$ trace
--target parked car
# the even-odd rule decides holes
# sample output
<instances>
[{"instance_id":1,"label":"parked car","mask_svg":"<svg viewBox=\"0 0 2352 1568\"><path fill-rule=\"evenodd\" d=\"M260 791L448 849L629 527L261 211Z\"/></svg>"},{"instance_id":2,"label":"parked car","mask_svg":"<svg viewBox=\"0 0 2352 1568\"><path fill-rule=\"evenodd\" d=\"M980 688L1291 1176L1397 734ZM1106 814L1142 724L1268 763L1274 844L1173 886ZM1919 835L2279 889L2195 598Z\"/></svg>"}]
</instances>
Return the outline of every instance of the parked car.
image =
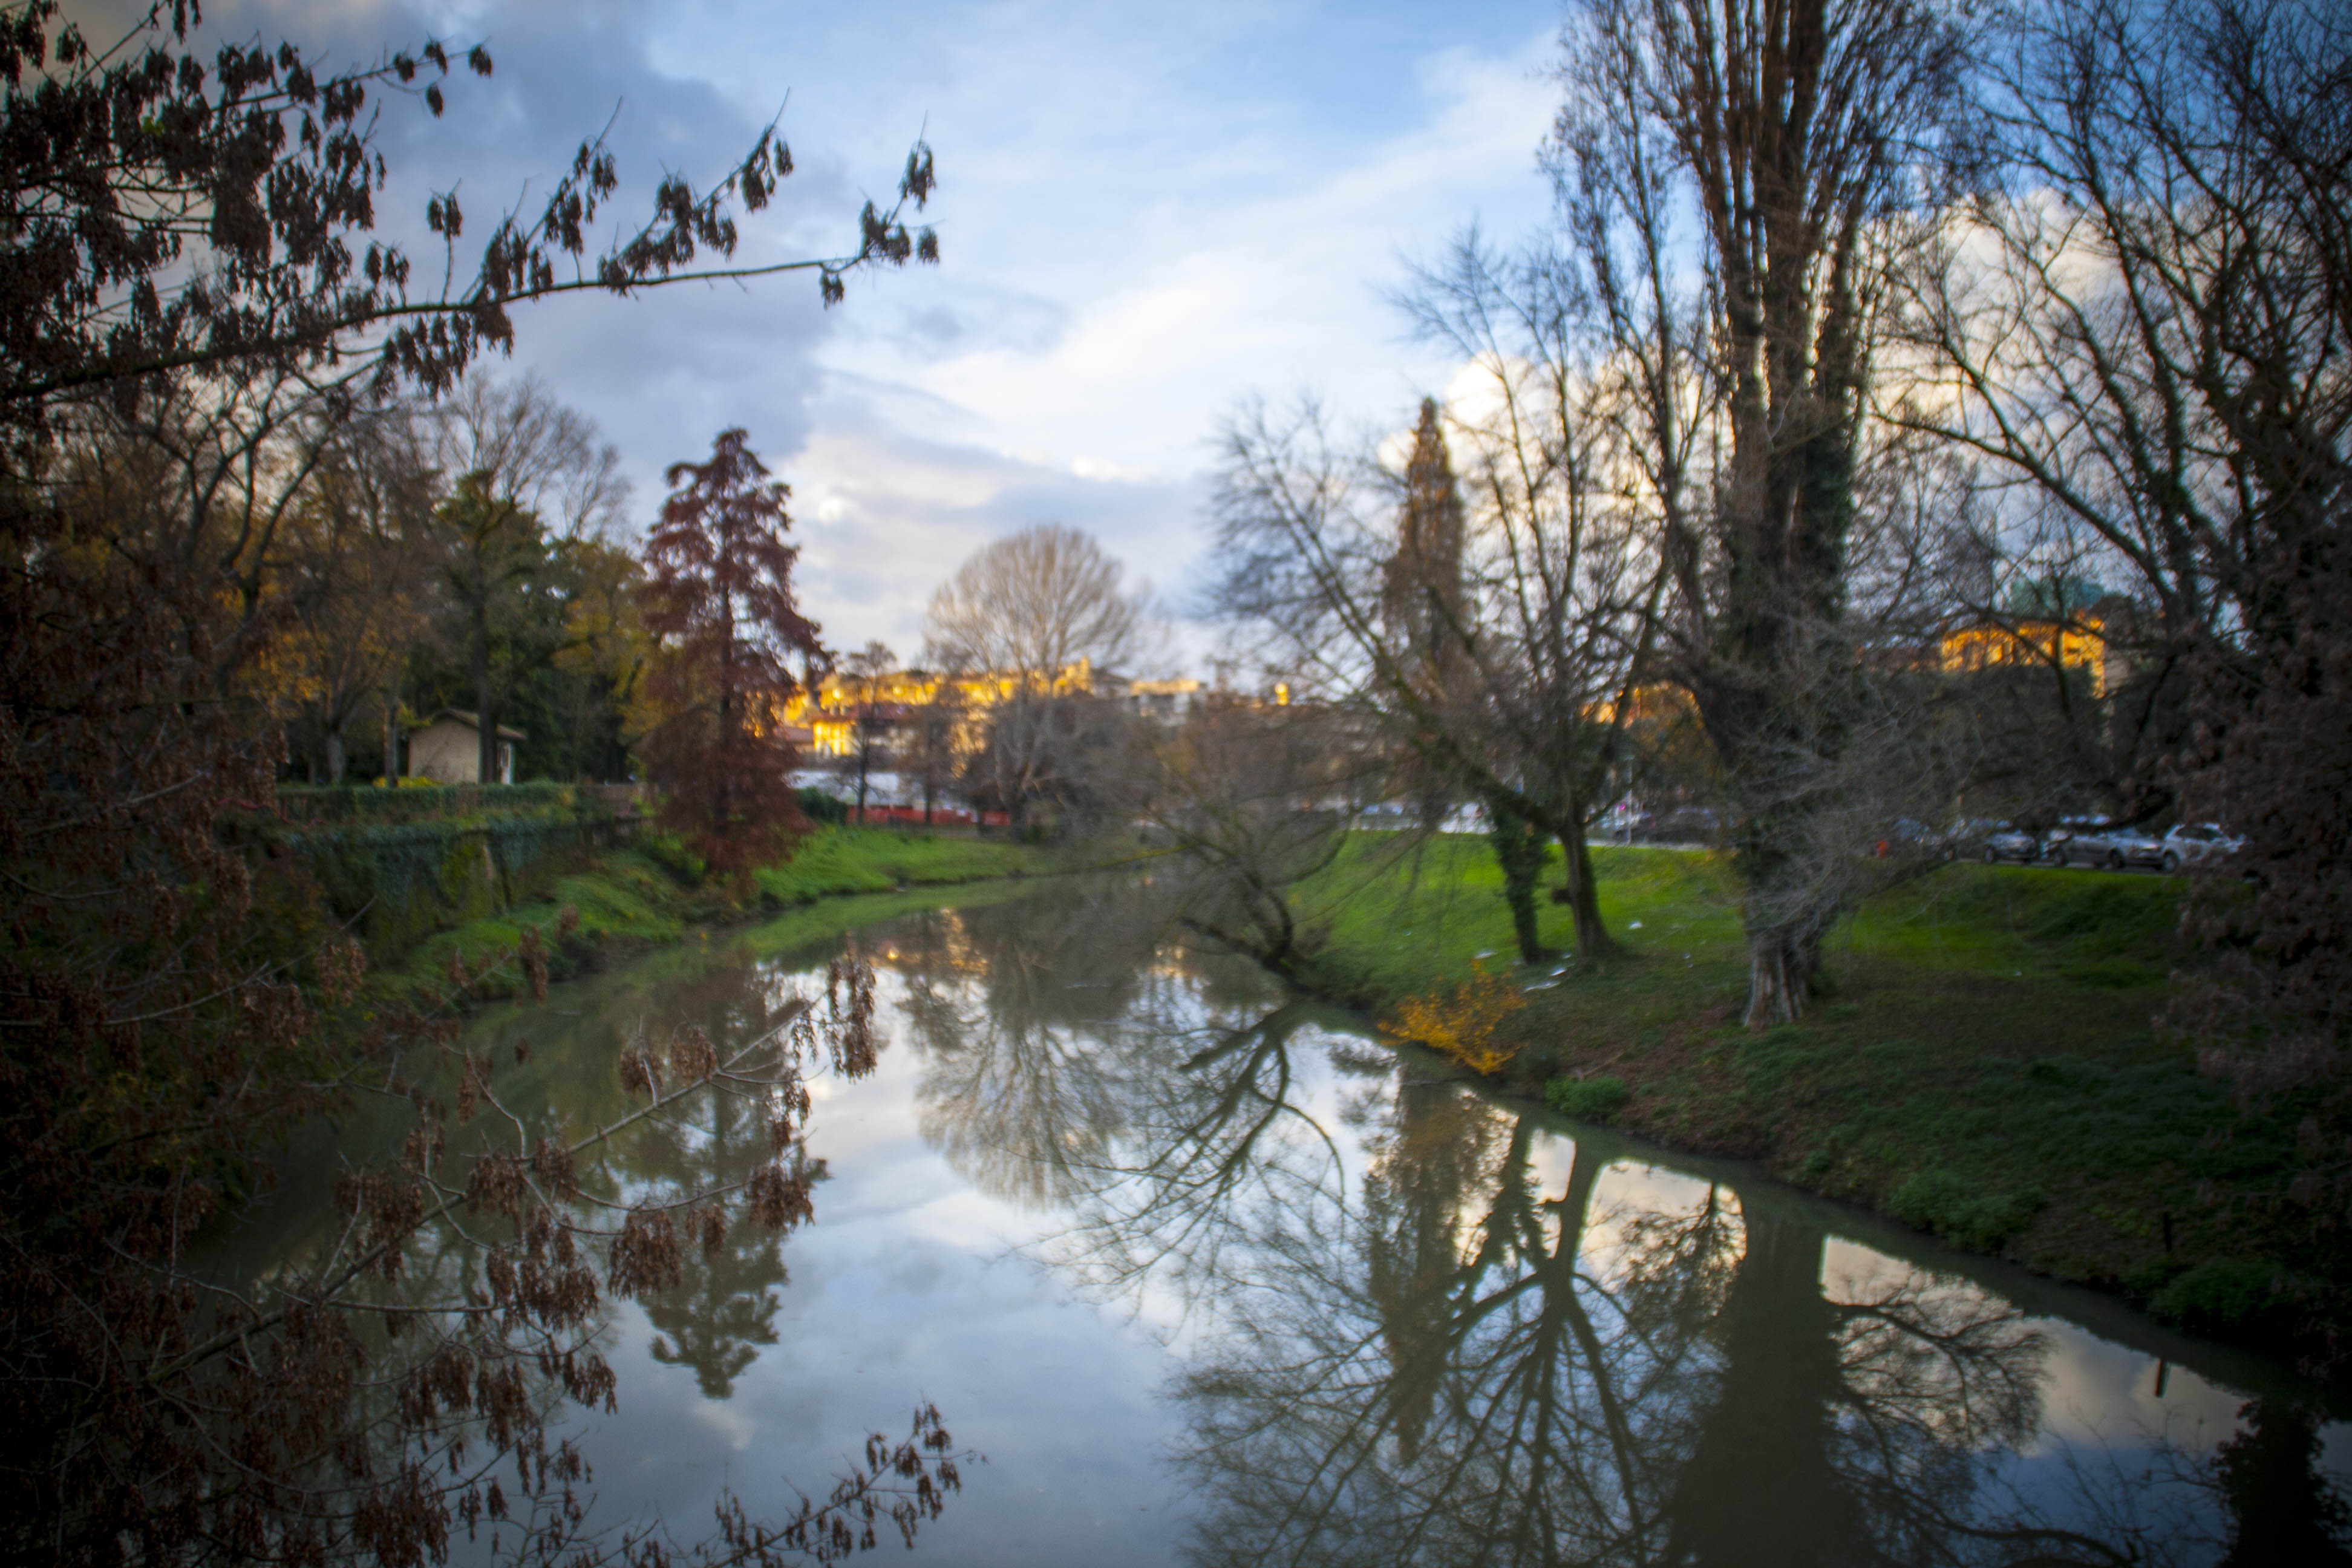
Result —
<instances>
[{"instance_id":1,"label":"parked car","mask_svg":"<svg viewBox=\"0 0 2352 1568\"><path fill-rule=\"evenodd\" d=\"M2157 841L2139 827L2116 825L2103 817L2065 818L2052 831L2044 850L2045 859L2057 866L2095 867L2121 870L2134 864L2157 865L2158 859Z\"/></svg>"},{"instance_id":2,"label":"parked car","mask_svg":"<svg viewBox=\"0 0 2352 1568\"><path fill-rule=\"evenodd\" d=\"M1717 845L1722 840L1722 827L1720 816L1713 809L1694 805L1683 805L1671 808L1656 815L1647 826L1643 837L1654 842Z\"/></svg>"},{"instance_id":3,"label":"parked car","mask_svg":"<svg viewBox=\"0 0 2352 1568\"><path fill-rule=\"evenodd\" d=\"M2128 826L2112 830L2104 836L2108 850L2105 865L2109 869L2123 869L2135 867L2157 868L2160 860L2161 847L2158 840L2141 826Z\"/></svg>"},{"instance_id":4,"label":"parked car","mask_svg":"<svg viewBox=\"0 0 2352 1568\"><path fill-rule=\"evenodd\" d=\"M2105 816L2072 816L2062 818L2044 837L2042 851L2046 862L2060 867L2099 864L2103 859L2105 847L2100 837L2112 825Z\"/></svg>"},{"instance_id":5,"label":"parked car","mask_svg":"<svg viewBox=\"0 0 2352 1568\"><path fill-rule=\"evenodd\" d=\"M2242 847L2242 838L2231 835L2218 824L2205 823L2175 825L2157 842L2153 863L2167 873L2176 873L2184 868L2216 862L2231 857Z\"/></svg>"},{"instance_id":6,"label":"parked car","mask_svg":"<svg viewBox=\"0 0 2352 1568\"><path fill-rule=\"evenodd\" d=\"M2003 820L1979 824L1976 835L1979 857L1988 865L2010 860L2027 865L2041 858L2043 847L2035 836Z\"/></svg>"}]
</instances>

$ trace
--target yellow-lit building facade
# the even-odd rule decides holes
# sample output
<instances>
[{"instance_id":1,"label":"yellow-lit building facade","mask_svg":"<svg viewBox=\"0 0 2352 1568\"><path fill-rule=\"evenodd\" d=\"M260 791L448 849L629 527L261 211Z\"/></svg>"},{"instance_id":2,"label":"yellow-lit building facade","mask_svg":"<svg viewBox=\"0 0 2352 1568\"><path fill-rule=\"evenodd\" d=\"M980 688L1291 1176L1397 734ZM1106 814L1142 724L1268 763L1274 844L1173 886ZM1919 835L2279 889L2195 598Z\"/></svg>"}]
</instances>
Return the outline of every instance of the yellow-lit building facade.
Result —
<instances>
[{"instance_id":1,"label":"yellow-lit building facade","mask_svg":"<svg viewBox=\"0 0 2352 1568\"><path fill-rule=\"evenodd\" d=\"M2035 619L1965 626L1945 634L1937 648L1942 669L1953 674L2000 667L2027 665L2087 670L2095 697L2104 698L2125 679L2127 669L2124 657L2114 650L2105 635L2105 621L2096 616L2064 620Z\"/></svg>"},{"instance_id":2,"label":"yellow-lit building facade","mask_svg":"<svg viewBox=\"0 0 2352 1568\"><path fill-rule=\"evenodd\" d=\"M871 709L895 720L938 701L945 689L952 689L961 709L954 745L959 752L974 752L982 742L988 711L1020 689L1025 679L1018 675L983 673L950 676L917 669L904 669L866 678L835 672L795 697L785 711L785 723L806 731L806 750L816 755L843 756L854 751L859 713ZM1045 689L1054 695L1118 695L1137 702L1141 710L1151 712L1185 706L1201 687L1199 680L1129 680L1097 676L1089 659L1082 659L1064 668Z\"/></svg>"}]
</instances>

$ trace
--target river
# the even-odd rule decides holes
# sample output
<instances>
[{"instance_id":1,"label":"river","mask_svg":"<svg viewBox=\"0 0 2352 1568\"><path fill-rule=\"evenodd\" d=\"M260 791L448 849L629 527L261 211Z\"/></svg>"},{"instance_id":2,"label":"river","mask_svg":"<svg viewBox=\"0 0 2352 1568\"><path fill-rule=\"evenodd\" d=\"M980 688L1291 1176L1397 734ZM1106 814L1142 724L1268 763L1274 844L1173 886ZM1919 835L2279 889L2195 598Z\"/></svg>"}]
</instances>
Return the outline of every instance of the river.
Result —
<instances>
[{"instance_id":1,"label":"river","mask_svg":"<svg viewBox=\"0 0 2352 1568\"><path fill-rule=\"evenodd\" d=\"M877 968L883 1047L870 1075L814 1077L806 1147L824 1166L812 1221L778 1238L741 1226L673 1293L613 1309L604 1333L619 1413L565 1417L593 1467L597 1519L661 1516L693 1536L724 1484L757 1515L824 1491L872 1428L899 1436L915 1404L935 1403L961 1450L963 1486L915 1549L939 1564L2154 1563L2279 1562L2326 1509L2352 1443L2288 1367L2171 1332L2112 1300L1944 1250L1905 1230L1778 1186L1748 1170L1671 1155L1494 1099L1370 1039L1358 1019L1288 998L1250 967L1173 943L1134 887L1065 881L1014 899L896 918L851 939ZM834 950L760 955L756 934L698 942L478 1020L474 1039L502 1051L530 1037L529 1090L551 1118L599 1118L622 1102L614 1064L628 1039L697 1023L722 1048L767 1026ZM765 1126L715 1096L678 1124L640 1126L607 1156L615 1188L733 1180L766 1156ZM236 1245L248 1258L292 1254L314 1218L291 1198L258 1210Z\"/></svg>"}]
</instances>

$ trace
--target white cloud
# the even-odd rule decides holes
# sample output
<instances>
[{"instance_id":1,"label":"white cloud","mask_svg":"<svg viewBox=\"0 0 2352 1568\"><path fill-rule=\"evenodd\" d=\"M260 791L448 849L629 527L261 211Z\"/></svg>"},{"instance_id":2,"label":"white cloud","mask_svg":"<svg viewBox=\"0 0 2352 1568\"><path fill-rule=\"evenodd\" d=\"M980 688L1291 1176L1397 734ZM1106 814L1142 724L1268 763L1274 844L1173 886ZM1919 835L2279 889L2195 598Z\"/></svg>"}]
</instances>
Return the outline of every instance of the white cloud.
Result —
<instances>
[{"instance_id":1,"label":"white cloud","mask_svg":"<svg viewBox=\"0 0 2352 1568\"><path fill-rule=\"evenodd\" d=\"M591 297L520 312L517 368L535 368L619 445L644 517L658 505L662 468L703 454L716 431L737 424L797 493L808 606L835 642L914 644L921 603L964 553L996 534L1045 520L1091 529L1142 575L1181 588L1201 547L1197 504L1213 423L1247 390L1319 386L1336 415L1393 427L1453 367L1409 343L1381 296L1402 267L1476 216L1505 235L1540 218L1547 199L1532 163L1555 94L1541 76L1557 13L1548 0L1521 0L1449 16L1438 33L1425 10L1294 0L1213 2L1164 12L1008 0L947 10L906 0L793 12L707 0L650 7L612 0L421 0L326 6L226 1L211 14L220 34L288 34L348 59L437 35L488 43L499 65L492 81L458 80L443 121L397 100L386 108L387 226L415 238L425 195L462 176L469 244L506 204L529 201L611 114L625 185L617 212L633 217L668 169L704 182L729 164L790 94L782 126L800 166L772 210L745 221L742 256L771 260L842 247L866 195L887 204L908 144L922 132L938 150L943 266L856 280L845 306L821 310L810 278L660 290L629 303Z\"/></svg>"}]
</instances>

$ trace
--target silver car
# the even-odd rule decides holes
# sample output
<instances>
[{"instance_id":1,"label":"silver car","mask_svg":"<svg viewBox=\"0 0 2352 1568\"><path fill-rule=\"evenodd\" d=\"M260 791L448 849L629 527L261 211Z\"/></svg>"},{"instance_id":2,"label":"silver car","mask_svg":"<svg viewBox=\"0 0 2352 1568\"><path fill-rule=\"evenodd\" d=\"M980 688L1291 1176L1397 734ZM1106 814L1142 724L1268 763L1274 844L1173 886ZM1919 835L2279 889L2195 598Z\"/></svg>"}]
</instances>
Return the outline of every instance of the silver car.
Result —
<instances>
[{"instance_id":1,"label":"silver car","mask_svg":"<svg viewBox=\"0 0 2352 1568\"><path fill-rule=\"evenodd\" d=\"M2175 873L2187 867L2216 863L2227 859L2242 847L2242 838L2231 835L2216 823L2175 825L2155 844L2152 863L2167 873Z\"/></svg>"},{"instance_id":2,"label":"silver car","mask_svg":"<svg viewBox=\"0 0 2352 1568\"><path fill-rule=\"evenodd\" d=\"M1996 864L2005 860L2013 860L2021 864L2029 864L2041 857L2042 847L2034 836L2005 821L1974 824L1979 840L1979 855L1985 864Z\"/></svg>"},{"instance_id":3,"label":"silver car","mask_svg":"<svg viewBox=\"0 0 2352 1568\"><path fill-rule=\"evenodd\" d=\"M2150 851L2155 842L2141 829L2116 826L2104 817L2064 818L2049 835L2043 856L2050 864L2061 867L2095 867L2121 870L2132 863L2135 855Z\"/></svg>"}]
</instances>

